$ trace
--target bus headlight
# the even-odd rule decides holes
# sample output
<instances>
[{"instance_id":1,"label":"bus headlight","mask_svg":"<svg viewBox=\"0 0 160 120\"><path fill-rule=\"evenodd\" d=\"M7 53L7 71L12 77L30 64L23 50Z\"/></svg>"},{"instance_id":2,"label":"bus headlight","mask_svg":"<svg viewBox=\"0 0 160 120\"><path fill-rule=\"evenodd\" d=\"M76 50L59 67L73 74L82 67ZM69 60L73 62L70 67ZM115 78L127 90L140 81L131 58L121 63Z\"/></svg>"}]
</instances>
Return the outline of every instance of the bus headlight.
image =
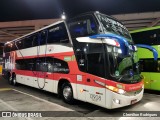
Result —
<instances>
[{"instance_id":1,"label":"bus headlight","mask_svg":"<svg viewBox=\"0 0 160 120\"><path fill-rule=\"evenodd\" d=\"M120 94L124 94L126 92L122 89L119 89L118 92Z\"/></svg>"},{"instance_id":2,"label":"bus headlight","mask_svg":"<svg viewBox=\"0 0 160 120\"><path fill-rule=\"evenodd\" d=\"M125 92L125 90L117 88L118 87L110 86L106 85L106 88L112 91L120 94L124 94Z\"/></svg>"}]
</instances>

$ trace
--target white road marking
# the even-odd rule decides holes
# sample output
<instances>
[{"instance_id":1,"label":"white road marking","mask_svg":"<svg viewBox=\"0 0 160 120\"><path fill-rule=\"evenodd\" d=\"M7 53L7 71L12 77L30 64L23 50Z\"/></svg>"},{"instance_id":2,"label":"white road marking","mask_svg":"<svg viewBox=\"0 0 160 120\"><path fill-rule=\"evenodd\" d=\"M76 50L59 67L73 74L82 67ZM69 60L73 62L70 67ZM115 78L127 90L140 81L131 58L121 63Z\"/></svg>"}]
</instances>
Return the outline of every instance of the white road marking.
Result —
<instances>
[{"instance_id":1,"label":"white road marking","mask_svg":"<svg viewBox=\"0 0 160 120\"><path fill-rule=\"evenodd\" d=\"M160 96L160 95L148 93L144 93L144 96L146 94L151 95Z\"/></svg>"},{"instance_id":2,"label":"white road marking","mask_svg":"<svg viewBox=\"0 0 160 120\"><path fill-rule=\"evenodd\" d=\"M4 104L6 106L12 110L15 111L19 111L7 103L5 102L1 99L0 98L0 103ZM23 119L30 120L34 120L30 118L25 118ZM19 117L18 116L18 118L19 118Z\"/></svg>"},{"instance_id":3,"label":"white road marking","mask_svg":"<svg viewBox=\"0 0 160 120\"><path fill-rule=\"evenodd\" d=\"M34 98L42 101L55 106L62 109L64 111L75 111L73 110L62 106L48 101L44 99L42 99L33 95L27 93L14 89L13 90L23 94L26 95L27 95ZM58 109L58 111L59 111L59 110Z\"/></svg>"},{"instance_id":4,"label":"white road marking","mask_svg":"<svg viewBox=\"0 0 160 120\"><path fill-rule=\"evenodd\" d=\"M19 111L17 109L13 108L13 107L2 100L0 98L0 102L9 108L14 111Z\"/></svg>"}]
</instances>

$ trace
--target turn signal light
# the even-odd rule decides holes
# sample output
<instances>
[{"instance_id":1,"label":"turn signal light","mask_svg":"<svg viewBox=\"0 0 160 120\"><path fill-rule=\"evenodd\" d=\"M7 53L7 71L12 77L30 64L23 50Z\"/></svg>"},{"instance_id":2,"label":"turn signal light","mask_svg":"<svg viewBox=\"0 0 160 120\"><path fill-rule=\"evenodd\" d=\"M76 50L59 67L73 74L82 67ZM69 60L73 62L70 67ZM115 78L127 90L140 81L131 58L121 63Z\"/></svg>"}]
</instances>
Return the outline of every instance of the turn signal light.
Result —
<instances>
[{"instance_id":1,"label":"turn signal light","mask_svg":"<svg viewBox=\"0 0 160 120\"><path fill-rule=\"evenodd\" d=\"M85 90L81 89L80 88L80 92L83 92Z\"/></svg>"}]
</instances>

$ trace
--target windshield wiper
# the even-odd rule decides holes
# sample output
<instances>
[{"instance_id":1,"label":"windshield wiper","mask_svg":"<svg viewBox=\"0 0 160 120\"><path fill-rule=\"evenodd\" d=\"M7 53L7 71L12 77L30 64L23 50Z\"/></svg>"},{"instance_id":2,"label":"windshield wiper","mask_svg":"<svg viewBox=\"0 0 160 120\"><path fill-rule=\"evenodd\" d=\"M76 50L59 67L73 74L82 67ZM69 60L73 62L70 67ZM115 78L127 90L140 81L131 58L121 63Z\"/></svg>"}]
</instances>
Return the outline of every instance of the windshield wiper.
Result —
<instances>
[{"instance_id":1,"label":"windshield wiper","mask_svg":"<svg viewBox=\"0 0 160 120\"><path fill-rule=\"evenodd\" d=\"M122 78L126 76L129 76L129 74L127 73L123 75L117 80L120 81L121 81Z\"/></svg>"}]
</instances>

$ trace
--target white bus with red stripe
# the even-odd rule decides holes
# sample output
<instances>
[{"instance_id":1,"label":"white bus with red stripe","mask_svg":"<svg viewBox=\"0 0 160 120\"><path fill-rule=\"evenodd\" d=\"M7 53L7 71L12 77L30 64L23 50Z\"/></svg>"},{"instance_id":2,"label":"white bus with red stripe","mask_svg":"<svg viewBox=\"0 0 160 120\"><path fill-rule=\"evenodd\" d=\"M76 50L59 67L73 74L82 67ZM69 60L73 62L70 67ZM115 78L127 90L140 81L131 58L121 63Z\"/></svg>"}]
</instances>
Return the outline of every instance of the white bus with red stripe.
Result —
<instances>
[{"instance_id":1,"label":"white bus with red stripe","mask_svg":"<svg viewBox=\"0 0 160 120\"><path fill-rule=\"evenodd\" d=\"M3 74L7 77L10 84L15 85L18 83L23 84L40 89L59 94L65 102L71 103L75 99L90 103L110 109L117 108L133 104L141 100L143 95L143 82L139 72L138 61L135 46L134 46L130 35L126 28L117 20L106 15L96 12L91 12L89 13L83 14L67 21L60 21L43 28L37 31L30 33L5 44L3 58L4 56L4 65Z\"/></svg>"}]
</instances>

